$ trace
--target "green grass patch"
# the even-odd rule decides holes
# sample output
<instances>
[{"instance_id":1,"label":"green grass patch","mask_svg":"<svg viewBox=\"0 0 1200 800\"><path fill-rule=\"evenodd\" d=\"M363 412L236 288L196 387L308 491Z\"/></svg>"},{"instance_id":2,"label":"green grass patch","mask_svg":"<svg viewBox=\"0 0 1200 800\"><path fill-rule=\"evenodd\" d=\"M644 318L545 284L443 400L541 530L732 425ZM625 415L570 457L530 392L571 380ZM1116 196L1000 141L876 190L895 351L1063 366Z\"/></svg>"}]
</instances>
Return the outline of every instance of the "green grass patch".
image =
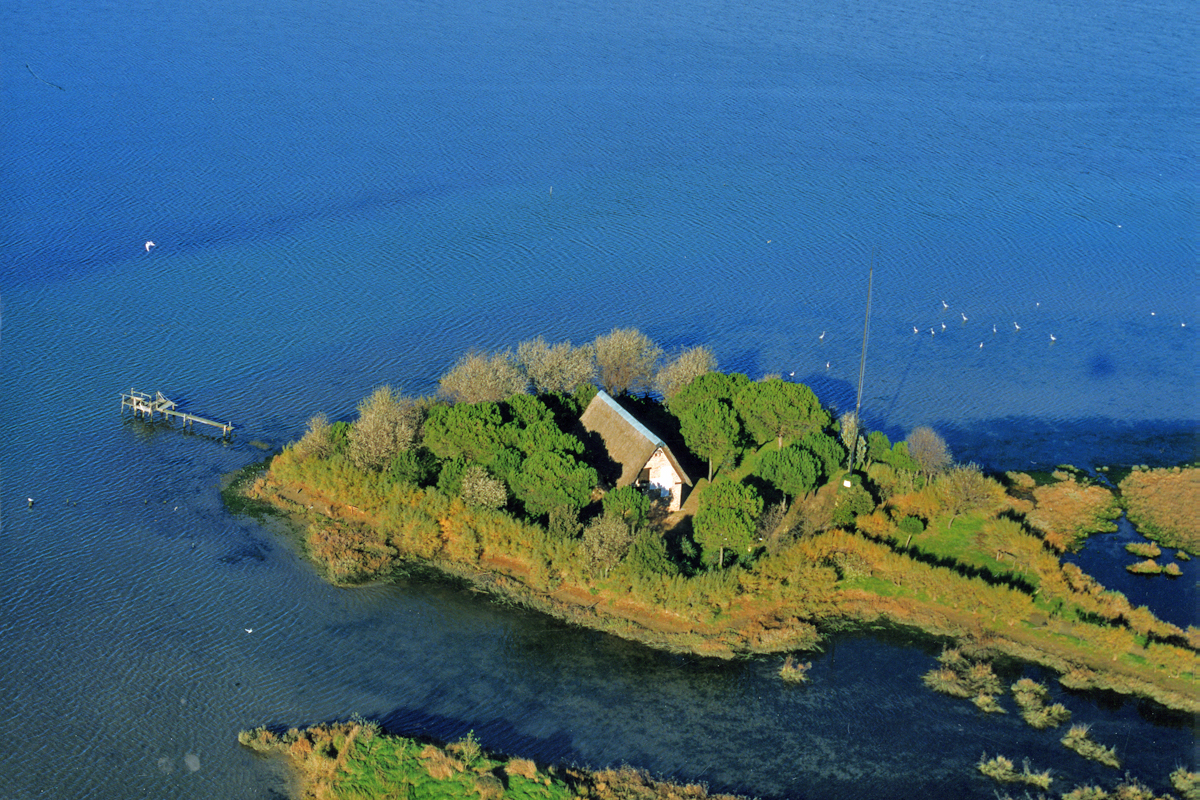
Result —
<instances>
[{"instance_id":1,"label":"green grass patch","mask_svg":"<svg viewBox=\"0 0 1200 800\"><path fill-rule=\"evenodd\" d=\"M318 798L421 798L428 800L475 798L486 800L571 800L578 797L612 800L637 797L709 797L700 786L672 786L629 768L591 772L573 768L543 768L526 759L501 757L484 751L472 734L443 747L409 738L383 734L376 723L357 720L276 734L264 728L241 732L237 738L243 746L263 755L285 757L299 783L298 796Z\"/></svg>"}]
</instances>

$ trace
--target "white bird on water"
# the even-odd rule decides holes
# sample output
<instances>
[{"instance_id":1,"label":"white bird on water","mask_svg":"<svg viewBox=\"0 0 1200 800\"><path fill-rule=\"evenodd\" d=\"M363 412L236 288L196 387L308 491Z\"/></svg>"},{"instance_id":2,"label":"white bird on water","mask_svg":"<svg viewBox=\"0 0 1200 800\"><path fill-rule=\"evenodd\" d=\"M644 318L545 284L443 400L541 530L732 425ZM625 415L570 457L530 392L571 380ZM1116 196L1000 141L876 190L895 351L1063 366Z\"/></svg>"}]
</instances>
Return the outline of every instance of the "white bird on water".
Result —
<instances>
[{"instance_id":1,"label":"white bird on water","mask_svg":"<svg viewBox=\"0 0 1200 800\"><path fill-rule=\"evenodd\" d=\"M917 327L915 326L914 325L913 330L914 334L916 334L919 332Z\"/></svg>"},{"instance_id":2,"label":"white bird on water","mask_svg":"<svg viewBox=\"0 0 1200 800\"><path fill-rule=\"evenodd\" d=\"M821 335L818 337L820 341L823 341L824 337L825 339L826 331L823 331Z\"/></svg>"},{"instance_id":3,"label":"white bird on water","mask_svg":"<svg viewBox=\"0 0 1200 800\"><path fill-rule=\"evenodd\" d=\"M31 508L34 504L34 499L32 498L28 498L28 507L30 507Z\"/></svg>"},{"instance_id":4,"label":"white bird on water","mask_svg":"<svg viewBox=\"0 0 1200 800\"><path fill-rule=\"evenodd\" d=\"M1050 339L1052 343L1056 341L1056 337L1054 334L1050 334Z\"/></svg>"},{"instance_id":5,"label":"white bird on water","mask_svg":"<svg viewBox=\"0 0 1200 800\"><path fill-rule=\"evenodd\" d=\"M253 629L251 628L246 628L244 629L247 634L249 634L253 632Z\"/></svg>"},{"instance_id":6,"label":"white bird on water","mask_svg":"<svg viewBox=\"0 0 1200 800\"><path fill-rule=\"evenodd\" d=\"M946 325L947 324L943 323L941 325L943 331L947 330L946 329Z\"/></svg>"},{"instance_id":7,"label":"white bird on water","mask_svg":"<svg viewBox=\"0 0 1200 800\"><path fill-rule=\"evenodd\" d=\"M969 320L965 314L965 313L960 312L963 321L964 323Z\"/></svg>"},{"instance_id":8,"label":"white bird on water","mask_svg":"<svg viewBox=\"0 0 1200 800\"><path fill-rule=\"evenodd\" d=\"M943 309L948 309L948 305L944 300L942 301Z\"/></svg>"},{"instance_id":9,"label":"white bird on water","mask_svg":"<svg viewBox=\"0 0 1200 800\"><path fill-rule=\"evenodd\" d=\"M1016 331L1018 331L1020 330L1020 326L1014 320L1014 326Z\"/></svg>"},{"instance_id":10,"label":"white bird on water","mask_svg":"<svg viewBox=\"0 0 1200 800\"><path fill-rule=\"evenodd\" d=\"M982 349L984 345L984 344L985 343L981 342L979 344L979 348Z\"/></svg>"},{"instance_id":11,"label":"white bird on water","mask_svg":"<svg viewBox=\"0 0 1200 800\"><path fill-rule=\"evenodd\" d=\"M156 246L154 242L152 241L147 241L145 244L145 248L146 252L149 252L152 247Z\"/></svg>"}]
</instances>

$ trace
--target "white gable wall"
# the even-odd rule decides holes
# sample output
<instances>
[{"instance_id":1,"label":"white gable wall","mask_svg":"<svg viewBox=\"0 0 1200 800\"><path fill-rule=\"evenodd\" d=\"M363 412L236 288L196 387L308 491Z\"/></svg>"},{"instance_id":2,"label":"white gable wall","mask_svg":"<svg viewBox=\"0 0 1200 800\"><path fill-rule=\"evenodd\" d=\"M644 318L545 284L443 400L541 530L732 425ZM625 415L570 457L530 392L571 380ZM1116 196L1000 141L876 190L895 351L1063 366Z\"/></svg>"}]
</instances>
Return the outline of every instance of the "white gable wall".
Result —
<instances>
[{"instance_id":1,"label":"white gable wall","mask_svg":"<svg viewBox=\"0 0 1200 800\"><path fill-rule=\"evenodd\" d=\"M682 499L682 480L666 456L662 448L658 448L647 462L644 469L649 470L649 482L664 498L669 497L669 511L680 510Z\"/></svg>"}]
</instances>

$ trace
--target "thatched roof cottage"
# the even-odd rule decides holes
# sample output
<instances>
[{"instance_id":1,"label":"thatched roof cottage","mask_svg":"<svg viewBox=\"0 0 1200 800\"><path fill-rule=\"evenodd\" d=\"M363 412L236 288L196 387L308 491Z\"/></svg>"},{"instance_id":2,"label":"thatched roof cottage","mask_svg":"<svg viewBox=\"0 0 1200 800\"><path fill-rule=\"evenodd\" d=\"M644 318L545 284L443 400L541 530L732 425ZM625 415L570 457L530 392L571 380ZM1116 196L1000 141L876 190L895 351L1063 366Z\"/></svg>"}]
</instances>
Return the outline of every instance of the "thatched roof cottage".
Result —
<instances>
[{"instance_id":1,"label":"thatched roof cottage","mask_svg":"<svg viewBox=\"0 0 1200 800\"><path fill-rule=\"evenodd\" d=\"M693 484L665 442L646 428L604 391L599 391L581 415L580 422L585 430L600 437L610 459L620 466L621 472L616 482L617 486L635 485L666 500L670 511L678 511L683 501L683 486Z\"/></svg>"}]
</instances>

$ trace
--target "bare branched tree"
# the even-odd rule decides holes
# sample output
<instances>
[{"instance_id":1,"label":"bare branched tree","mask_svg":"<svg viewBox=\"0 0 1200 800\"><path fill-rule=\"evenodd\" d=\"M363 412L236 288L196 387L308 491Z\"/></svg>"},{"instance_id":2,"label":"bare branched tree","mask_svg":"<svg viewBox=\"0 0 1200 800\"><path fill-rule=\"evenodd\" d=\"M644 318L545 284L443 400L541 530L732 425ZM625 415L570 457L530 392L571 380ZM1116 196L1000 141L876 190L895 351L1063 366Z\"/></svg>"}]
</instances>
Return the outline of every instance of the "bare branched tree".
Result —
<instances>
[{"instance_id":1,"label":"bare branched tree","mask_svg":"<svg viewBox=\"0 0 1200 800\"><path fill-rule=\"evenodd\" d=\"M464 471L462 478L462 498L469 505L480 506L494 509L503 507L507 503L508 495L504 482L491 476L483 466L476 464L468 464Z\"/></svg>"},{"instance_id":2,"label":"bare branched tree","mask_svg":"<svg viewBox=\"0 0 1200 800\"><path fill-rule=\"evenodd\" d=\"M943 438L930 428L926 427L918 427L911 432L907 440L909 454L917 463L921 472L928 476L938 474L947 468L953 461L950 452Z\"/></svg>"},{"instance_id":3,"label":"bare branched tree","mask_svg":"<svg viewBox=\"0 0 1200 800\"><path fill-rule=\"evenodd\" d=\"M519 369L511 352L507 350L490 356L480 353L470 353L462 357L439 381L439 395L453 402L477 403L482 402L500 402L514 395L528 393L528 381L523 372Z\"/></svg>"},{"instance_id":4,"label":"bare branched tree","mask_svg":"<svg viewBox=\"0 0 1200 800\"><path fill-rule=\"evenodd\" d=\"M595 354L591 344L575 348L568 341L549 346L542 337L521 343L517 347L516 363L525 373L537 394L556 392L570 393L583 384L590 382L595 374Z\"/></svg>"},{"instance_id":5,"label":"bare branched tree","mask_svg":"<svg viewBox=\"0 0 1200 800\"><path fill-rule=\"evenodd\" d=\"M668 401L696 378L716 369L717 364L715 356L707 347L699 346L685 351L659 369L654 379L654 389L660 394L664 401Z\"/></svg>"},{"instance_id":6,"label":"bare branched tree","mask_svg":"<svg viewBox=\"0 0 1200 800\"><path fill-rule=\"evenodd\" d=\"M644 393L650 388L659 361L663 353L659 347L640 331L631 329L614 329L610 334L596 338L594 345L598 378L602 388L611 395Z\"/></svg>"},{"instance_id":7,"label":"bare branched tree","mask_svg":"<svg viewBox=\"0 0 1200 800\"><path fill-rule=\"evenodd\" d=\"M359 418L351 425L347 454L352 464L363 470L379 470L388 466L395 457L412 446L419 433L422 412L418 403L414 400L397 395L390 386L381 386L358 406Z\"/></svg>"},{"instance_id":8,"label":"bare branched tree","mask_svg":"<svg viewBox=\"0 0 1200 800\"><path fill-rule=\"evenodd\" d=\"M315 415L308 421L308 429L304 436L292 446L294 451L301 459L313 457L324 458L332 454L334 446L331 429L326 415L322 412Z\"/></svg>"},{"instance_id":9,"label":"bare branched tree","mask_svg":"<svg viewBox=\"0 0 1200 800\"><path fill-rule=\"evenodd\" d=\"M606 515L591 520L584 530L582 546L593 570L601 572L606 576L611 568L617 565L626 555L634 538L631 528L621 517Z\"/></svg>"}]
</instances>

